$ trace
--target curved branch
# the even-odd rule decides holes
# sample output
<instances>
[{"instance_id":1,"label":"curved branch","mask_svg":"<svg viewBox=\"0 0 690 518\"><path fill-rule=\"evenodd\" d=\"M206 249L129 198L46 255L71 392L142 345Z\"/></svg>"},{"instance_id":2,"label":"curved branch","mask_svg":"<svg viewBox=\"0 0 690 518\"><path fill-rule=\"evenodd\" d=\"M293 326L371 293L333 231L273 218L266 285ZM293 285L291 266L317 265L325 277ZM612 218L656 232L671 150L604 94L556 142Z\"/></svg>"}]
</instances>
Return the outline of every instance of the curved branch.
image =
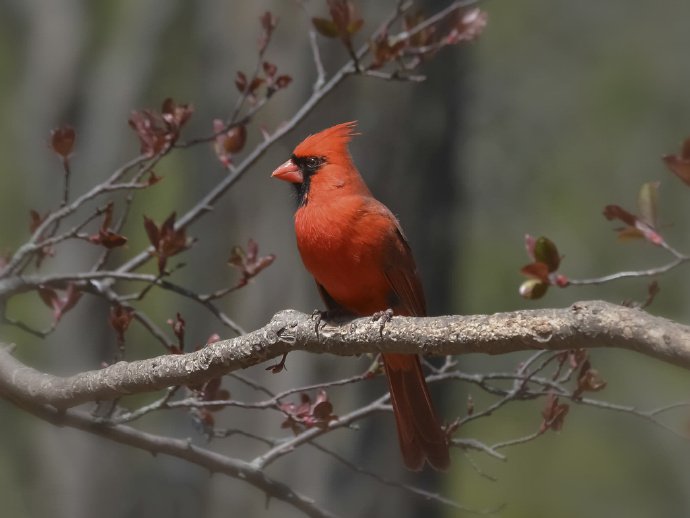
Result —
<instances>
[{"instance_id":1,"label":"curved branch","mask_svg":"<svg viewBox=\"0 0 690 518\"><path fill-rule=\"evenodd\" d=\"M613 347L633 350L685 368L690 368L690 327L635 309L598 301L577 303L565 309L538 309L485 315L426 317L394 317L381 332L380 324L367 318L317 327L312 317L294 310L279 311L263 328L233 339L221 341L189 354L164 356L133 362L119 362L101 370L85 372L63 378L40 372L25 365L0 348L0 389L42 403L65 409L88 401L113 399L129 394L149 392L171 386L198 384L212 378L254 365L296 350L351 356L369 352L389 352L449 355L472 353L501 354L524 350L565 350L579 348Z\"/></svg>"},{"instance_id":2,"label":"curved branch","mask_svg":"<svg viewBox=\"0 0 690 518\"><path fill-rule=\"evenodd\" d=\"M307 516L319 518L335 518L333 514L317 505L313 500L293 490L290 486L268 477L263 471L244 461L227 457L223 455L195 445L188 440L161 436L137 430L126 425L104 425L90 414L76 410L62 411L7 392L4 387L0 386L0 397L7 399L24 410L56 426L68 426L155 454L163 454L178 458L207 469L212 473L221 473L234 478L242 480L254 486L266 494L267 499L274 498L285 502L300 510Z\"/></svg>"}]
</instances>

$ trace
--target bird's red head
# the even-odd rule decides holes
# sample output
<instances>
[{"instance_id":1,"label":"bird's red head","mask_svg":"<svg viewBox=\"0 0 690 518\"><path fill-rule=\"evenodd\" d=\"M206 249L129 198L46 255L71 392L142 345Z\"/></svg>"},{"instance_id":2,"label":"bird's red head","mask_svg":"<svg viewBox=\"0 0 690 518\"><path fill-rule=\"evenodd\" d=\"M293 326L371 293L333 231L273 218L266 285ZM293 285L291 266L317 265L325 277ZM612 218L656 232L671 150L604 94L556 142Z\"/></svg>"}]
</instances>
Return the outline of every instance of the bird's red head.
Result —
<instances>
[{"instance_id":1,"label":"bird's red head","mask_svg":"<svg viewBox=\"0 0 690 518\"><path fill-rule=\"evenodd\" d=\"M306 205L308 200L313 200L315 196L322 199L328 199L327 191L338 190L339 194L351 193L368 194L369 192L354 165L348 150L348 144L354 134L355 122L347 122L326 129L303 140L294 150L290 159L285 162L273 171L272 176L279 179L292 183L297 191L298 204L301 208Z\"/></svg>"},{"instance_id":2,"label":"bird's red head","mask_svg":"<svg viewBox=\"0 0 690 518\"><path fill-rule=\"evenodd\" d=\"M352 121L333 126L315 134L308 136L294 149L292 157L272 172L272 177L293 183L303 183L306 177L312 175L325 164L349 166L351 161L347 146L352 137L356 122Z\"/></svg>"}]
</instances>

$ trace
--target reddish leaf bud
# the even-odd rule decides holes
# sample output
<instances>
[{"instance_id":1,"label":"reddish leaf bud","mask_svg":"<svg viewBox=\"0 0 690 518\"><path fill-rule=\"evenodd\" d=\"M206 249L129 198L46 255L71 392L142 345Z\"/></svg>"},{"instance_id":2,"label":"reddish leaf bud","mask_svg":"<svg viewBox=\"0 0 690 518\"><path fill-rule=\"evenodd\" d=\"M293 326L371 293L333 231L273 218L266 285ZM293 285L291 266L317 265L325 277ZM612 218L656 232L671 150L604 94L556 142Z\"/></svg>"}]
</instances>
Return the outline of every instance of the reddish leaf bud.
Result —
<instances>
[{"instance_id":1,"label":"reddish leaf bud","mask_svg":"<svg viewBox=\"0 0 690 518\"><path fill-rule=\"evenodd\" d=\"M76 135L75 130L70 126L65 126L51 130L51 139L50 143L53 151L64 159L67 159L71 154L74 146Z\"/></svg>"},{"instance_id":2,"label":"reddish leaf bud","mask_svg":"<svg viewBox=\"0 0 690 518\"><path fill-rule=\"evenodd\" d=\"M688 138L683 142L680 154L674 155L664 155L662 158L668 169L672 172L686 184L690 186L690 138Z\"/></svg>"},{"instance_id":3,"label":"reddish leaf bud","mask_svg":"<svg viewBox=\"0 0 690 518\"><path fill-rule=\"evenodd\" d=\"M167 322L172 328L175 335L178 340L178 345L181 351L185 350L184 349L185 333L186 322L178 311L174 320L170 318Z\"/></svg>"},{"instance_id":4,"label":"reddish leaf bud","mask_svg":"<svg viewBox=\"0 0 690 518\"><path fill-rule=\"evenodd\" d=\"M659 181L654 182L646 182L641 187L638 196L638 208L640 215L640 217L644 222L653 227L657 227L658 190L660 185Z\"/></svg>"},{"instance_id":5,"label":"reddish leaf bud","mask_svg":"<svg viewBox=\"0 0 690 518\"><path fill-rule=\"evenodd\" d=\"M553 272L557 270L560 264L561 259L556 246L551 240L541 235L535 242L534 247L534 256L536 261L543 263L547 266L549 272Z\"/></svg>"},{"instance_id":6,"label":"reddish leaf bud","mask_svg":"<svg viewBox=\"0 0 690 518\"><path fill-rule=\"evenodd\" d=\"M42 286L39 287L38 293L42 301L49 307L53 309L53 318L55 325L61 320L62 316L75 306L82 296L82 292L79 291L73 283L69 283L65 291L63 296L61 296L53 289Z\"/></svg>"},{"instance_id":7,"label":"reddish leaf bud","mask_svg":"<svg viewBox=\"0 0 690 518\"><path fill-rule=\"evenodd\" d=\"M569 286L570 282L568 278L564 275L560 274L558 274L553 277L553 283L559 287L564 288L568 286Z\"/></svg>"},{"instance_id":8,"label":"reddish leaf bud","mask_svg":"<svg viewBox=\"0 0 690 518\"><path fill-rule=\"evenodd\" d=\"M124 341L124 334L128 328L133 318L134 312L133 308L127 308L119 304L112 306L111 309L109 319L109 323L116 333L118 338L118 342L123 343Z\"/></svg>"},{"instance_id":9,"label":"reddish leaf bud","mask_svg":"<svg viewBox=\"0 0 690 518\"><path fill-rule=\"evenodd\" d=\"M529 234L525 234L524 243L525 241L525 246L528 256L535 261L534 250L536 242L536 238Z\"/></svg>"},{"instance_id":10,"label":"reddish leaf bud","mask_svg":"<svg viewBox=\"0 0 690 518\"><path fill-rule=\"evenodd\" d=\"M292 81L292 77L288 75L284 74L285 75L281 75L276 79L275 84L276 88L281 89L282 89L288 86Z\"/></svg>"},{"instance_id":11,"label":"reddish leaf bud","mask_svg":"<svg viewBox=\"0 0 690 518\"><path fill-rule=\"evenodd\" d=\"M240 93L244 93L246 89L247 85L247 80L246 76L243 72L239 71L238 71L236 76L235 83L236 86Z\"/></svg>"},{"instance_id":12,"label":"reddish leaf bud","mask_svg":"<svg viewBox=\"0 0 690 518\"><path fill-rule=\"evenodd\" d=\"M240 246L233 246L228 263L241 271L241 278L238 283L238 287L246 285L250 279L254 277L274 262L275 258L275 254L270 254L266 256L259 256L258 253L259 252L258 245L254 240L249 239L246 253Z\"/></svg>"},{"instance_id":13,"label":"reddish leaf bud","mask_svg":"<svg viewBox=\"0 0 690 518\"><path fill-rule=\"evenodd\" d=\"M150 219L144 215L144 224L147 235L154 249L154 253L158 258L158 267L161 274L165 272L165 268L168 258L177 254L187 249L191 242L186 235L186 231L184 228L176 229L175 224L176 213L174 211L159 227Z\"/></svg>"},{"instance_id":14,"label":"reddish leaf bud","mask_svg":"<svg viewBox=\"0 0 690 518\"><path fill-rule=\"evenodd\" d=\"M260 21L262 29L262 33L259 39L258 45L260 54L264 52L271 38L272 34L274 30L277 25L277 19L270 11L266 11L260 18Z\"/></svg>"},{"instance_id":15,"label":"reddish leaf bud","mask_svg":"<svg viewBox=\"0 0 690 518\"><path fill-rule=\"evenodd\" d=\"M544 296L548 289L548 284L545 283L537 279L528 279L522 283L519 289L519 292L522 297L527 299L532 300L538 299Z\"/></svg>"},{"instance_id":16,"label":"reddish leaf bud","mask_svg":"<svg viewBox=\"0 0 690 518\"><path fill-rule=\"evenodd\" d=\"M264 61L262 65L264 72L268 77L272 77L276 74L277 70L277 69L276 65L269 62L268 61Z\"/></svg>"},{"instance_id":17,"label":"reddish leaf bud","mask_svg":"<svg viewBox=\"0 0 690 518\"><path fill-rule=\"evenodd\" d=\"M521 273L526 276L531 277L545 283L549 283L549 268L545 263L541 262L535 262L525 266L521 269Z\"/></svg>"},{"instance_id":18,"label":"reddish leaf bud","mask_svg":"<svg viewBox=\"0 0 690 518\"><path fill-rule=\"evenodd\" d=\"M559 399L553 393L548 395L545 407L542 412L543 420L540 430L543 432L549 429L556 431L560 431L563 426L565 417L569 410L569 405L564 403L559 403Z\"/></svg>"},{"instance_id":19,"label":"reddish leaf bud","mask_svg":"<svg viewBox=\"0 0 690 518\"><path fill-rule=\"evenodd\" d=\"M322 35L329 38L336 38L339 34L338 29L334 23L330 20L324 18L314 17L312 19L312 23L317 31Z\"/></svg>"},{"instance_id":20,"label":"reddish leaf bud","mask_svg":"<svg viewBox=\"0 0 690 518\"><path fill-rule=\"evenodd\" d=\"M228 153L237 153L242 150L246 142L247 134L246 128L243 124L232 128L226 133L223 143L224 150Z\"/></svg>"}]
</instances>

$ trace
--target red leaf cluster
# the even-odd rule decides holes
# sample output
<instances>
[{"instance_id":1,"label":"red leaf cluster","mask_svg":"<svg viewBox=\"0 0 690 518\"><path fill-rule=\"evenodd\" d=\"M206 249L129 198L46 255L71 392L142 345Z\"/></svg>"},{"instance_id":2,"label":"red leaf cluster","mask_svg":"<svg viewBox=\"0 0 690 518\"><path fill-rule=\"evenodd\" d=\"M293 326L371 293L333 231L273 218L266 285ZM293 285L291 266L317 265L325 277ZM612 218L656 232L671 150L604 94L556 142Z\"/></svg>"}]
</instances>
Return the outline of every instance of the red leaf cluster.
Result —
<instances>
[{"instance_id":1,"label":"red leaf cluster","mask_svg":"<svg viewBox=\"0 0 690 518\"><path fill-rule=\"evenodd\" d=\"M278 74L276 65L267 61L263 61L262 66L265 76L255 75L250 81L242 71L238 71L235 81L235 84L239 92L246 95L251 104L255 104L258 97L258 90L262 85L266 85L266 97L269 98L279 90L286 88L292 81L292 76L285 74Z\"/></svg>"},{"instance_id":2,"label":"red leaf cluster","mask_svg":"<svg viewBox=\"0 0 690 518\"><path fill-rule=\"evenodd\" d=\"M242 71L238 71L235 80L235 84L239 92L247 95L251 103L256 102L256 93L259 87L266 82L266 79L259 76L258 75L249 81L246 75Z\"/></svg>"},{"instance_id":3,"label":"red leaf cluster","mask_svg":"<svg viewBox=\"0 0 690 518\"><path fill-rule=\"evenodd\" d=\"M381 68L386 64L406 56L413 56L413 59L405 64L405 68L410 69L415 68L422 60L432 56L441 49L446 46L473 41L482 33L487 23L488 14L477 8L459 11L450 28L441 28L442 21L418 30L417 27L426 21L424 15L420 13L406 15L403 21L404 32L393 40L384 32L370 43L373 58L370 68L375 69Z\"/></svg>"},{"instance_id":4,"label":"red leaf cluster","mask_svg":"<svg viewBox=\"0 0 690 518\"><path fill-rule=\"evenodd\" d=\"M664 244L664 239L657 230L658 224L657 218L658 192L659 182L649 182L642 185L638 195L638 208L640 215L638 216L628 211L617 205L607 205L604 209L603 214L606 219L611 220L618 220L624 223L626 226L616 229L619 239L624 240L642 238L655 245L660 246Z\"/></svg>"},{"instance_id":5,"label":"red leaf cluster","mask_svg":"<svg viewBox=\"0 0 690 518\"><path fill-rule=\"evenodd\" d=\"M540 426L540 432L543 433L550 429L554 431L560 431L563 426L565 418L569 411L569 405L565 403L559 403L559 398L552 393L547 396L546 404L542 412L543 421Z\"/></svg>"},{"instance_id":6,"label":"red leaf cluster","mask_svg":"<svg viewBox=\"0 0 690 518\"><path fill-rule=\"evenodd\" d=\"M676 155L664 155L662 158L668 169L672 172L686 184L690 186L690 137L683 142L680 153Z\"/></svg>"},{"instance_id":7,"label":"red leaf cluster","mask_svg":"<svg viewBox=\"0 0 690 518\"><path fill-rule=\"evenodd\" d=\"M328 396L325 390L322 389L318 391L316 399L312 402L309 395L305 393L300 394L300 404L290 403L283 403L279 404L279 409L287 415L286 420L281 424L281 428L290 428L295 435L307 428L319 427L320 428L326 428L331 421L337 419L337 416L333 414L333 406L328 400Z\"/></svg>"},{"instance_id":8,"label":"red leaf cluster","mask_svg":"<svg viewBox=\"0 0 690 518\"><path fill-rule=\"evenodd\" d=\"M168 258L177 254L185 250L189 246L190 242L186 235L186 231L184 228L176 229L175 226L176 213L174 211L159 227L150 219L144 215L144 225L150 242L154 248L154 254L158 259L158 268L160 274L164 274Z\"/></svg>"},{"instance_id":9,"label":"red leaf cluster","mask_svg":"<svg viewBox=\"0 0 690 518\"><path fill-rule=\"evenodd\" d=\"M456 44L462 42L467 42L476 40L484 30L488 21L488 13L477 8L473 8L465 11L459 11L457 16L456 23L444 38L444 43L448 45Z\"/></svg>"},{"instance_id":10,"label":"red leaf cluster","mask_svg":"<svg viewBox=\"0 0 690 518\"><path fill-rule=\"evenodd\" d=\"M401 56L404 50L408 45L408 40L399 40L395 42L392 42L388 35L381 33L376 39L372 40L369 44L373 59L370 68L375 69L382 68L385 64L394 60Z\"/></svg>"},{"instance_id":11,"label":"red leaf cluster","mask_svg":"<svg viewBox=\"0 0 690 518\"><path fill-rule=\"evenodd\" d=\"M72 153L75 141L76 135L74 128L70 126L64 126L51 130L51 136L50 143L52 150L64 160L67 160Z\"/></svg>"},{"instance_id":12,"label":"red leaf cluster","mask_svg":"<svg viewBox=\"0 0 690 518\"><path fill-rule=\"evenodd\" d=\"M181 130L193 113L193 107L186 104L178 104L170 98L166 98L163 103L160 114L151 110L133 111L129 118L128 123L135 131L139 137L141 153L147 156L154 156L166 151L178 140Z\"/></svg>"},{"instance_id":13,"label":"red leaf cluster","mask_svg":"<svg viewBox=\"0 0 690 518\"><path fill-rule=\"evenodd\" d=\"M549 239L543 236L536 238L528 234L525 237L525 244L527 252L533 262L525 266L521 269L521 273L530 278L521 284L519 291L521 296L531 300L540 298L547 292L549 285L555 285L560 287L564 287L568 285L569 281L564 275L556 273L560 265L562 258L555 244Z\"/></svg>"},{"instance_id":14,"label":"red leaf cluster","mask_svg":"<svg viewBox=\"0 0 690 518\"><path fill-rule=\"evenodd\" d=\"M222 378L217 377L211 379L199 387L195 388L196 399L203 402L227 400L230 399L230 392L226 389L221 388ZM213 413L223 409L225 405L209 405L193 409L193 414L201 423L205 430L209 430L213 428L215 424L215 420Z\"/></svg>"},{"instance_id":15,"label":"red leaf cluster","mask_svg":"<svg viewBox=\"0 0 690 518\"><path fill-rule=\"evenodd\" d=\"M127 243L127 238L111 230L110 227L112 222L113 202L110 202L104 210L104 218L97 234L89 236L89 241L94 244L103 246L108 249L110 249L122 246Z\"/></svg>"},{"instance_id":16,"label":"red leaf cluster","mask_svg":"<svg viewBox=\"0 0 690 518\"><path fill-rule=\"evenodd\" d=\"M56 290L41 285L38 290L39 295L44 304L53 310L53 321L56 325L66 313L75 306L82 296L82 292L78 291L74 283L69 283L61 296Z\"/></svg>"},{"instance_id":17,"label":"red leaf cluster","mask_svg":"<svg viewBox=\"0 0 690 518\"><path fill-rule=\"evenodd\" d=\"M266 76L267 88L266 96L269 97L279 90L286 88L292 81L292 76L285 74L278 74L277 66L267 61L263 61L263 69Z\"/></svg>"},{"instance_id":18,"label":"red leaf cluster","mask_svg":"<svg viewBox=\"0 0 690 518\"><path fill-rule=\"evenodd\" d=\"M110 326L115 330L119 344L123 344L125 340L124 335L128 328L134 316L134 309L117 304L111 307L109 321Z\"/></svg>"},{"instance_id":19,"label":"red leaf cluster","mask_svg":"<svg viewBox=\"0 0 690 518\"><path fill-rule=\"evenodd\" d=\"M330 19L317 17L312 18L312 22L316 30L325 37L332 38L340 38L346 46L350 49L352 48L352 36L360 30L364 23L363 19L357 12L352 1L346 0L327 0L330 14Z\"/></svg>"},{"instance_id":20,"label":"red leaf cluster","mask_svg":"<svg viewBox=\"0 0 690 518\"><path fill-rule=\"evenodd\" d=\"M269 11L267 11L259 18L262 30L258 43L259 53L263 54L268 45L272 36L274 30L277 25L277 18Z\"/></svg>"},{"instance_id":21,"label":"red leaf cluster","mask_svg":"<svg viewBox=\"0 0 690 518\"><path fill-rule=\"evenodd\" d=\"M276 75L277 71L277 66L267 61L262 62L262 67L267 77L273 77Z\"/></svg>"},{"instance_id":22,"label":"red leaf cluster","mask_svg":"<svg viewBox=\"0 0 690 518\"><path fill-rule=\"evenodd\" d=\"M249 239L246 252L239 246L234 246L231 253L228 263L241 271L241 277L235 288L239 288L245 286L250 280L274 262L275 258L275 254L269 254L266 256L259 256L259 248L257 243L253 239Z\"/></svg>"},{"instance_id":23,"label":"red leaf cluster","mask_svg":"<svg viewBox=\"0 0 690 518\"><path fill-rule=\"evenodd\" d=\"M586 360L582 363L577 380L577 387L574 392L574 397L580 397L585 392L596 392L602 390L606 387L607 383L596 369L592 368L590 360Z\"/></svg>"},{"instance_id":24,"label":"red leaf cluster","mask_svg":"<svg viewBox=\"0 0 690 518\"><path fill-rule=\"evenodd\" d=\"M292 77L288 75L284 74L276 77L275 82L273 83L275 86L276 90L286 88L292 81Z\"/></svg>"}]
</instances>

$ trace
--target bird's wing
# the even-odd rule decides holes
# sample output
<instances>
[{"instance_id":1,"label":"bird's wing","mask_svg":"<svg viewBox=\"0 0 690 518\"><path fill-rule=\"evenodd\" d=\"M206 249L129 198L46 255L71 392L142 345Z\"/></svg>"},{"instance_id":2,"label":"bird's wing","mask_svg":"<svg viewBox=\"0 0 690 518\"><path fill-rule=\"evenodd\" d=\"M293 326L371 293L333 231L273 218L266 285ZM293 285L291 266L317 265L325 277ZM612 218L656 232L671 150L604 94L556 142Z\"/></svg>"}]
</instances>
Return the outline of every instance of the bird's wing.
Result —
<instances>
[{"instance_id":1,"label":"bird's wing","mask_svg":"<svg viewBox=\"0 0 690 518\"><path fill-rule=\"evenodd\" d=\"M402 231L396 221L395 231L390 243L390 260L385 267L384 274L398 303L392 308L395 314L415 316L426 316L426 304L423 289L411 249Z\"/></svg>"}]
</instances>

